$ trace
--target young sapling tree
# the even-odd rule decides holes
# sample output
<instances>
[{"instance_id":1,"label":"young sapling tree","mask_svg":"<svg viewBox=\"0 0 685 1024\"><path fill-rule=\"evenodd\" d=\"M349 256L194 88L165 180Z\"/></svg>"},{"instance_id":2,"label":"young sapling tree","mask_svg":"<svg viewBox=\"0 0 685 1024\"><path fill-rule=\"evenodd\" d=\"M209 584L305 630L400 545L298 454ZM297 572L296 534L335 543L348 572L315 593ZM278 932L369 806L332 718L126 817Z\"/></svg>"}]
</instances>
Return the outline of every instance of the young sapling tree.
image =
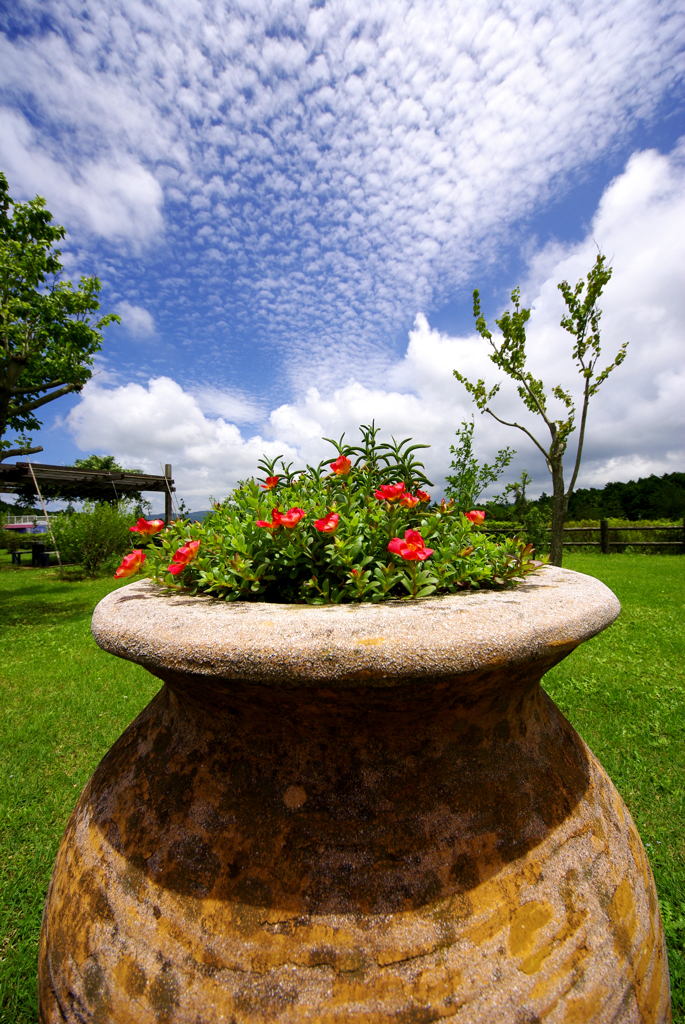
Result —
<instances>
[{"instance_id":1,"label":"young sapling tree","mask_svg":"<svg viewBox=\"0 0 685 1024\"><path fill-rule=\"evenodd\" d=\"M554 419L548 408L548 396L543 382L526 369L526 324L530 316L530 309L520 308L520 291L517 287L511 294L514 312L507 311L495 322L503 335L500 343L494 340L481 310L479 291L473 292L477 332L491 345L490 360L517 384L517 391L526 408L541 418L550 433L550 441L547 445L536 438L526 426L502 419L490 406L501 385L497 384L489 391L481 378L473 384L457 370L453 371L456 378L465 386L481 413L487 413L504 425L517 428L527 435L543 455L553 480L553 499L550 562L559 567L562 563L564 522L581 463L589 402L610 374L625 358L628 341L622 344L613 362L596 375L596 366L601 353L599 324L601 313L597 303L612 274L612 268L606 265L606 257L600 253L585 280L581 279L573 289L565 280L558 284L568 310L559 323L574 339L572 357L583 380L583 390L576 456L569 485L565 485L563 461L570 435L576 428L576 404L570 393L559 385L553 387L550 394L565 406L565 417Z\"/></svg>"},{"instance_id":2,"label":"young sapling tree","mask_svg":"<svg viewBox=\"0 0 685 1024\"><path fill-rule=\"evenodd\" d=\"M463 421L460 427L456 432L457 444L450 447L450 453L454 456L449 469L454 471L447 475L445 492L448 498L453 499L457 509L464 512L476 507L481 493L490 485L496 482L510 463L516 452L508 446L497 453L494 464L479 463L473 452L474 422Z\"/></svg>"}]
</instances>

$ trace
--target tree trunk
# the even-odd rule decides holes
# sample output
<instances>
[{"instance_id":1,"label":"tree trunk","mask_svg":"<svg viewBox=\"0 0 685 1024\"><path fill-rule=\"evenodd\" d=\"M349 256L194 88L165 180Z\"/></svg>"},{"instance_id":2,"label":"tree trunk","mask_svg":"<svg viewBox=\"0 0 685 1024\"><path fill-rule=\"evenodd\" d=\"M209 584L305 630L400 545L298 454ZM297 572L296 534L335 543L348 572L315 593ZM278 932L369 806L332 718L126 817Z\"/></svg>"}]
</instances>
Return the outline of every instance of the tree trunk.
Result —
<instances>
[{"instance_id":1,"label":"tree trunk","mask_svg":"<svg viewBox=\"0 0 685 1024\"><path fill-rule=\"evenodd\" d=\"M25 366L25 360L20 360L10 357L5 372L4 377L0 382L0 441L7 430L7 423L9 416L9 408L13 397L12 390L16 386L20 376Z\"/></svg>"},{"instance_id":2,"label":"tree trunk","mask_svg":"<svg viewBox=\"0 0 685 1024\"><path fill-rule=\"evenodd\" d=\"M550 564L561 567L563 558L563 528L568 505L568 498L565 494L562 460L561 455L551 463L553 486L553 508L551 532L550 557Z\"/></svg>"}]
</instances>

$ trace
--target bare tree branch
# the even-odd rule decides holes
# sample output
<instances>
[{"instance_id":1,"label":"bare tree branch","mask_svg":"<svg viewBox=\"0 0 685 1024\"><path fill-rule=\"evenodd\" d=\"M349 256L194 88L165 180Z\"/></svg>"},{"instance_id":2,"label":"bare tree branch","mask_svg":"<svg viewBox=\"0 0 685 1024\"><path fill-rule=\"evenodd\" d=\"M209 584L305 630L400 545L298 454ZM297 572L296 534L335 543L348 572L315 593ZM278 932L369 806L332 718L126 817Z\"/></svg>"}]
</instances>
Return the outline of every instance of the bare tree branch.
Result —
<instances>
[{"instance_id":1,"label":"bare tree branch","mask_svg":"<svg viewBox=\"0 0 685 1024\"><path fill-rule=\"evenodd\" d=\"M4 461L6 458L21 455L27 455L42 452L44 448L41 446L36 446L32 447L28 447L4 450L0 450L0 462Z\"/></svg>"},{"instance_id":2,"label":"bare tree branch","mask_svg":"<svg viewBox=\"0 0 685 1024\"><path fill-rule=\"evenodd\" d=\"M542 453L547 461L548 459L548 453L545 449L530 432L523 426L514 422L512 423L501 419L488 408L486 408L486 412L488 413L496 420L500 423L507 426L514 427L521 430L529 437Z\"/></svg>"},{"instance_id":3,"label":"bare tree branch","mask_svg":"<svg viewBox=\"0 0 685 1024\"><path fill-rule=\"evenodd\" d=\"M12 416L21 415L40 407L57 398L72 392L80 390L81 385L75 384L68 384L63 387L39 399L25 403L18 407L10 407L9 412Z\"/></svg>"},{"instance_id":4,"label":"bare tree branch","mask_svg":"<svg viewBox=\"0 0 685 1024\"><path fill-rule=\"evenodd\" d=\"M54 387L60 386L66 383L64 380L58 379L59 380L52 381L39 385L23 388L10 388L9 391L11 395L20 395L29 394L35 392L46 391Z\"/></svg>"}]
</instances>

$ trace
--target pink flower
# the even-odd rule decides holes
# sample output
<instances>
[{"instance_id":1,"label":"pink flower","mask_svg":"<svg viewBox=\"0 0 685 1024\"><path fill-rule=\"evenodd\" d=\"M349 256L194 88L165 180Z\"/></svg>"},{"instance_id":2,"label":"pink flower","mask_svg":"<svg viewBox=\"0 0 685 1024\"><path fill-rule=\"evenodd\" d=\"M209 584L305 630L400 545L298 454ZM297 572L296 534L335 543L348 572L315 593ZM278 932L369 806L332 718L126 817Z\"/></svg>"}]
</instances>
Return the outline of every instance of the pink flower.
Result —
<instances>
[{"instance_id":1,"label":"pink flower","mask_svg":"<svg viewBox=\"0 0 685 1024\"><path fill-rule=\"evenodd\" d=\"M392 503L399 500L402 496L405 490L405 485L402 481L387 485L382 485L379 490L375 490L375 497L379 500L384 500Z\"/></svg>"},{"instance_id":2,"label":"pink flower","mask_svg":"<svg viewBox=\"0 0 685 1024\"><path fill-rule=\"evenodd\" d=\"M431 496L426 492L417 489L416 493L416 497L418 498L420 502L428 502L431 500Z\"/></svg>"},{"instance_id":3,"label":"pink flower","mask_svg":"<svg viewBox=\"0 0 685 1024\"><path fill-rule=\"evenodd\" d=\"M427 549L423 539L418 531L409 529L405 532L405 536L404 540L398 537L392 539L388 545L388 550L393 553L399 555L404 559L410 561L424 561L432 554L434 549Z\"/></svg>"},{"instance_id":4,"label":"pink flower","mask_svg":"<svg viewBox=\"0 0 685 1024\"><path fill-rule=\"evenodd\" d=\"M338 528L339 522L339 514L334 512L328 514L323 518L315 521L314 526L318 531L328 533L335 533Z\"/></svg>"},{"instance_id":5,"label":"pink flower","mask_svg":"<svg viewBox=\"0 0 685 1024\"><path fill-rule=\"evenodd\" d=\"M341 453L334 463L330 464L330 467L335 475L345 475L349 473L351 468L351 460L343 455Z\"/></svg>"},{"instance_id":6,"label":"pink flower","mask_svg":"<svg viewBox=\"0 0 685 1024\"><path fill-rule=\"evenodd\" d=\"M146 557L144 553L141 549L136 549L129 554L123 557L122 563L117 569L115 573L115 578L121 578L129 576L137 572L145 561Z\"/></svg>"},{"instance_id":7,"label":"pink flower","mask_svg":"<svg viewBox=\"0 0 685 1024\"><path fill-rule=\"evenodd\" d=\"M418 504L420 499L409 494L410 493L404 493L400 499L399 503L402 507L409 508L413 508Z\"/></svg>"},{"instance_id":8,"label":"pink flower","mask_svg":"<svg viewBox=\"0 0 685 1024\"><path fill-rule=\"evenodd\" d=\"M266 483L261 485L263 489L270 490L276 487L280 478L279 476L271 476L266 478Z\"/></svg>"},{"instance_id":9,"label":"pink flower","mask_svg":"<svg viewBox=\"0 0 685 1024\"><path fill-rule=\"evenodd\" d=\"M179 575L196 556L201 543L198 539L197 541L191 541L179 548L173 556L172 564L168 567L168 571L174 575Z\"/></svg>"},{"instance_id":10,"label":"pink flower","mask_svg":"<svg viewBox=\"0 0 685 1024\"><path fill-rule=\"evenodd\" d=\"M137 520L136 525L129 528L130 532L136 532L143 535L152 536L161 531L165 525L163 520L159 520L147 521L142 517Z\"/></svg>"},{"instance_id":11,"label":"pink flower","mask_svg":"<svg viewBox=\"0 0 685 1024\"><path fill-rule=\"evenodd\" d=\"M475 525L481 525L484 520L486 515L485 511L474 510L469 512L465 513L465 517L469 520Z\"/></svg>"},{"instance_id":12,"label":"pink flower","mask_svg":"<svg viewBox=\"0 0 685 1024\"><path fill-rule=\"evenodd\" d=\"M257 520L256 526L273 530L283 526L289 529L294 528L306 514L305 510L298 508L292 508L286 513L281 513L277 508L273 508L271 513L272 517L272 522Z\"/></svg>"}]
</instances>

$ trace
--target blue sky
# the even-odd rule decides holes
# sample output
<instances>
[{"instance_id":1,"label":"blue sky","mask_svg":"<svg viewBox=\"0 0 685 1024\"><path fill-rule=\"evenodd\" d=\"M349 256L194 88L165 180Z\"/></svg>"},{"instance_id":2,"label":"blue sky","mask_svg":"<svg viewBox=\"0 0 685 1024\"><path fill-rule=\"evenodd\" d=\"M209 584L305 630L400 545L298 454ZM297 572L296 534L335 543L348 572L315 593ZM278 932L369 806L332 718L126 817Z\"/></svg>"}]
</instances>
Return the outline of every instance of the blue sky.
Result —
<instances>
[{"instance_id":1,"label":"blue sky","mask_svg":"<svg viewBox=\"0 0 685 1024\"><path fill-rule=\"evenodd\" d=\"M107 329L98 375L81 395L46 407L42 460L63 463L90 451L111 452L128 464L155 471L160 461L172 461L180 491L197 508L252 471L262 450L310 460L324 456L320 434L339 434L374 416L389 431L431 442L429 465L439 487L453 431L471 410L452 368L496 378L473 334L470 291L480 286L489 318L499 315L514 284L535 308L531 329L531 358L551 382L573 381L555 284L564 277L575 280L590 268L598 244L612 260L614 275L603 304L606 353L629 339L629 358L604 387L591 413L582 484L683 469L683 307L685 186L683 90L685 19L675 0L556 3L377 2L243 3L44 0L13 5L0 24L0 162L16 199L41 194L68 232L64 263L70 276L96 272L103 282L102 309L121 313L123 326ZM551 489L543 462L524 439L477 418L477 443L485 458L505 443L519 449L513 472L528 468L538 489ZM504 389L501 410L506 419L516 402Z\"/></svg>"}]
</instances>

